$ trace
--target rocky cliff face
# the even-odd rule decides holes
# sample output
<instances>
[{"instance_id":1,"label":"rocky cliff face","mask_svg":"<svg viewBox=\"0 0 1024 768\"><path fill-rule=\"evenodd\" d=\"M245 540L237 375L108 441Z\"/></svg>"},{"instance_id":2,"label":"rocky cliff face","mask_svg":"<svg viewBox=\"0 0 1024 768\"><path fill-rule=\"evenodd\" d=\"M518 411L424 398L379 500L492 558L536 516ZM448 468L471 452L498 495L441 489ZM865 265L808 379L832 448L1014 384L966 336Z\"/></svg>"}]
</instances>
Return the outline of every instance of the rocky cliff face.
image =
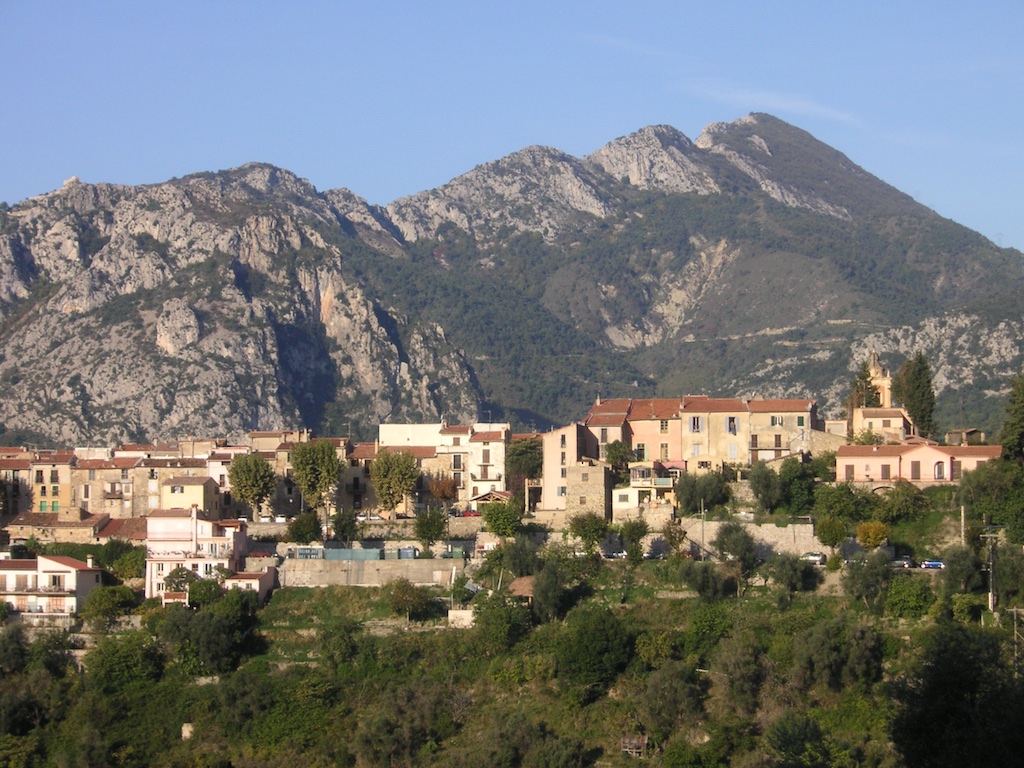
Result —
<instances>
[{"instance_id":1,"label":"rocky cliff face","mask_svg":"<svg viewBox=\"0 0 1024 768\"><path fill-rule=\"evenodd\" d=\"M803 132L763 114L708 127L695 142L668 126L650 126L581 158L536 146L474 169L443 186L377 207L344 189L321 192L290 172L259 163L138 188L68 180L60 190L0 210L0 418L3 429L67 444L245 432L300 424L336 434L372 435L375 424L389 419L466 421L488 412L535 426L577 419L595 393L797 394L818 397L826 411L840 403L849 372L871 348L893 366L919 347L932 359L937 388L951 399L996 397L1021 364L1019 316L983 305L995 286L1013 294L1024 282L1022 258L936 216Z\"/></svg>"}]
</instances>

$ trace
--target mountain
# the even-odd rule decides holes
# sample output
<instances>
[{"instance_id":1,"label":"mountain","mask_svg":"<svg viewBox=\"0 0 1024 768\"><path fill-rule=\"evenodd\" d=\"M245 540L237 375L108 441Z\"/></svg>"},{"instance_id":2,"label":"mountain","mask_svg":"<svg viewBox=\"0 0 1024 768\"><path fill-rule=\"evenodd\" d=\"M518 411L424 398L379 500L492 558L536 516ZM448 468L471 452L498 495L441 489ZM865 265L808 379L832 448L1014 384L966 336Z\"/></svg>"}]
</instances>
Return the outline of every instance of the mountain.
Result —
<instances>
[{"instance_id":1,"label":"mountain","mask_svg":"<svg viewBox=\"0 0 1024 768\"><path fill-rule=\"evenodd\" d=\"M826 412L837 410L854 366L873 348L893 367L918 348L932 360L942 423L997 426L1009 377L1020 371L1022 256L933 213L805 132L768 115L756 114L707 127L694 142L670 126L650 126L579 159L546 147L530 147L467 172L442 186L375 207L347 189L320 191L286 170L259 163L145 186L87 185L73 178L54 192L0 210L0 439L76 444L243 432L302 424L326 433L371 437L379 421L502 418L536 429L579 418L595 395L763 394L816 396Z\"/></svg>"}]
</instances>

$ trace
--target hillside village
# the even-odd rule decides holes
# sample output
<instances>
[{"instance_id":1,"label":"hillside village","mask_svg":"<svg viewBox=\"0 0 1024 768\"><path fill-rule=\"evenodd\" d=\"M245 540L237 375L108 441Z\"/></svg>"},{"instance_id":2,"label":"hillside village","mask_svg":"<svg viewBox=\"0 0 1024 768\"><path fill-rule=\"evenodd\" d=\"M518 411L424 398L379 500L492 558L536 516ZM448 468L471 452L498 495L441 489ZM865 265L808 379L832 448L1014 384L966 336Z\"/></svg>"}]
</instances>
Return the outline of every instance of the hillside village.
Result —
<instances>
[{"instance_id":1,"label":"hillside village","mask_svg":"<svg viewBox=\"0 0 1024 768\"><path fill-rule=\"evenodd\" d=\"M670 523L686 534L690 555L703 559L717 522L680 518L675 489L681 476L748 468L761 462L777 466L787 459L834 454L836 480L881 493L903 480L919 488L956 484L964 473L1001 454L1000 446L968 444L968 433L952 434L962 442L949 446L918 436L906 409L892 405L892 377L873 354L867 364L879 405L852 408L849 419L822 420L810 399L714 398L705 395L646 399L596 399L582 420L544 433L513 434L508 423L437 424L381 424L375 442L355 442L345 438L317 438L307 429L250 432L246 444L195 438L153 444L47 450L0 449L6 533L10 545L93 544L121 541L146 548L145 596L184 602L188 596L165 589L164 576L181 567L201 578L222 578L226 587L256 590L264 600L275 586L379 585L401 577L417 583L448 585L463 571L472 556L492 550L502 538L486 531L479 513L489 504L514 504L516 494L533 529L565 535L574 516L593 515L616 527L635 519L645 521L648 553L657 554L660 530ZM10 605L36 619L67 622L100 579L94 564L67 557L0 563ZM274 543L286 537L285 524L311 509L295 479L291 458L296 445L324 440L334 449L340 470L330 495L316 512L325 541ZM277 478L273 494L256 510L233 494L229 469L234 459L255 454L265 459ZM401 502L390 509L380 503L370 467L379 456L401 453L413 457L418 475ZM754 535L764 555L822 549L810 520L787 527L757 526ZM446 539L420 553L407 522L432 506L449 514ZM535 441L542 459L538 477L510 478L505 464L508 446L524 440ZM330 542L332 515L347 510L361 523L361 541ZM618 476L607 452L616 443L628 448L627 476ZM431 478L449 478L448 491L442 498L431 492ZM871 435L866 444L852 444L856 435Z\"/></svg>"}]
</instances>

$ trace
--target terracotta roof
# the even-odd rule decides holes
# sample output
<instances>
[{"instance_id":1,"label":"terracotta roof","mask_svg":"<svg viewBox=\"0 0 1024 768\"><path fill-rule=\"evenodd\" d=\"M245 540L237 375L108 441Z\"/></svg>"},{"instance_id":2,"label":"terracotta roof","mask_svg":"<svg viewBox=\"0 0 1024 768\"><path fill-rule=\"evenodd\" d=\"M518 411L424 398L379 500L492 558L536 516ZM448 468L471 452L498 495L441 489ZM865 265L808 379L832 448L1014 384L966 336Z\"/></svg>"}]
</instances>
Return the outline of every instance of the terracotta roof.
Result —
<instances>
[{"instance_id":1,"label":"terracotta roof","mask_svg":"<svg viewBox=\"0 0 1024 768\"><path fill-rule=\"evenodd\" d=\"M992 458L1001 456L1002 452L1002 446L992 446L970 445L968 446L936 446L937 450L955 457L965 457L969 456L973 457L986 456Z\"/></svg>"},{"instance_id":2,"label":"terracotta roof","mask_svg":"<svg viewBox=\"0 0 1024 768\"><path fill-rule=\"evenodd\" d=\"M31 463L29 459L9 458L2 458L0 461L0 470L27 470L31 468Z\"/></svg>"},{"instance_id":3,"label":"terracotta roof","mask_svg":"<svg viewBox=\"0 0 1024 768\"><path fill-rule=\"evenodd\" d=\"M155 447L151 444L124 444L115 450L125 452L151 452Z\"/></svg>"},{"instance_id":4,"label":"terracotta roof","mask_svg":"<svg viewBox=\"0 0 1024 768\"><path fill-rule=\"evenodd\" d=\"M110 539L115 538L125 540L135 540L144 541L146 537L146 517L122 518L112 519L98 532L97 536Z\"/></svg>"},{"instance_id":5,"label":"terracotta roof","mask_svg":"<svg viewBox=\"0 0 1024 768\"><path fill-rule=\"evenodd\" d=\"M356 443L348 457L355 459L371 459L375 457L377 453L376 443L371 442L360 442Z\"/></svg>"},{"instance_id":6,"label":"terracotta roof","mask_svg":"<svg viewBox=\"0 0 1024 768\"><path fill-rule=\"evenodd\" d=\"M683 412L705 412L710 413L735 412L744 413L748 411L747 405L743 400L736 398L711 398L707 396L686 396L683 400Z\"/></svg>"},{"instance_id":7,"label":"terracotta roof","mask_svg":"<svg viewBox=\"0 0 1024 768\"><path fill-rule=\"evenodd\" d=\"M191 509L177 508L172 508L168 509L153 509L147 516L147 518L190 518L192 514ZM208 521L213 521L206 513L199 511L196 518Z\"/></svg>"},{"instance_id":8,"label":"terracotta roof","mask_svg":"<svg viewBox=\"0 0 1024 768\"><path fill-rule=\"evenodd\" d=\"M434 458L437 454L437 450L435 446L380 446L380 453L408 453L418 459Z\"/></svg>"},{"instance_id":9,"label":"terracotta roof","mask_svg":"<svg viewBox=\"0 0 1024 768\"><path fill-rule=\"evenodd\" d=\"M588 427L608 427L612 426L617 427L621 427L627 421L627 415L624 413L611 413L607 414L599 414L588 417L585 422Z\"/></svg>"},{"instance_id":10,"label":"terracotta roof","mask_svg":"<svg viewBox=\"0 0 1024 768\"><path fill-rule=\"evenodd\" d=\"M524 576L515 578L510 582L508 588L511 595L518 597L532 598L534 594L534 590L535 576Z\"/></svg>"},{"instance_id":11,"label":"terracotta roof","mask_svg":"<svg viewBox=\"0 0 1024 768\"><path fill-rule=\"evenodd\" d=\"M837 450L837 457L897 456L920 448L922 446L916 446L901 444L899 445L852 445L840 446Z\"/></svg>"},{"instance_id":12,"label":"terracotta roof","mask_svg":"<svg viewBox=\"0 0 1024 768\"><path fill-rule=\"evenodd\" d=\"M102 569L90 566L86 563L74 558L66 556L49 555L39 557L40 560L45 559L57 563L66 567L71 567L78 571L98 571Z\"/></svg>"},{"instance_id":13,"label":"terracotta roof","mask_svg":"<svg viewBox=\"0 0 1024 768\"><path fill-rule=\"evenodd\" d=\"M195 486L204 485L208 482L215 482L209 477L187 476L174 476L163 481L162 485L188 485Z\"/></svg>"},{"instance_id":14,"label":"terracotta roof","mask_svg":"<svg viewBox=\"0 0 1024 768\"><path fill-rule=\"evenodd\" d=\"M453 425L444 427L441 429L439 434L444 435L460 435L467 434L471 431L471 427L467 425Z\"/></svg>"},{"instance_id":15,"label":"terracotta roof","mask_svg":"<svg viewBox=\"0 0 1024 768\"><path fill-rule=\"evenodd\" d=\"M72 463L76 458L74 451L68 450L41 450L35 452L32 459L33 463L53 464L58 463Z\"/></svg>"},{"instance_id":16,"label":"terracotta roof","mask_svg":"<svg viewBox=\"0 0 1024 768\"><path fill-rule=\"evenodd\" d=\"M654 399L638 399L633 401L628 416L629 420L661 420L677 418L681 408L681 403L679 399L658 398Z\"/></svg>"},{"instance_id":17,"label":"terracotta roof","mask_svg":"<svg viewBox=\"0 0 1024 768\"><path fill-rule=\"evenodd\" d=\"M208 465L205 459L185 458L164 458L143 458L139 460L138 466L142 467L161 468L204 468Z\"/></svg>"},{"instance_id":18,"label":"terracotta roof","mask_svg":"<svg viewBox=\"0 0 1024 768\"><path fill-rule=\"evenodd\" d=\"M271 431L253 431L248 433L248 437L261 437L280 436L288 434L290 430L275 430Z\"/></svg>"},{"instance_id":19,"label":"terracotta roof","mask_svg":"<svg viewBox=\"0 0 1024 768\"><path fill-rule=\"evenodd\" d=\"M51 513L31 512L21 514L6 527L10 529L16 526L24 526L54 528L91 528L110 518L108 514L87 514L79 520L60 520L60 513Z\"/></svg>"},{"instance_id":20,"label":"terracotta roof","mask_svg":"<svg viewBox=\"0 0 1024 768\"><path fill-rule=\"evenodd\" d=\"M138 457L117 456L111 459L81 459L77 461L76 466L80 469L126 469L133 468L142 460Z\"/></svg>"},{"instance_id":21,"label":"terracotta roof","mask_svg":"<svg viewBox=\"0 0 1024 768\"><path fill-rule=\"evenodd\" d=\"M500 431L481 431L473 434L470 438L470 442L503 442L504 438L504 432Z\"/></svg>"},{"instance_id":22,"label":"terracotta roof","mask_svg":"<svg viewBox=\"0 0 1024 768\"><path fill-rule=\"evenodd\" d=\"M6 560L0 560L0 571L8 570L35 571L37 563L36 559L8 559Z\"/></svg>"},{"instance_id":23,"label":"terracotta roof","mask_svg":"<svg viewBox=\"0 0 1024 768\"><path fill-rule=\"evenodd\" d=\"M763 400L749 400L747 404L751 413L792 412L806 412L814 405L815 401L808 399L765 399Z\"/></svg>"}]
</instances>

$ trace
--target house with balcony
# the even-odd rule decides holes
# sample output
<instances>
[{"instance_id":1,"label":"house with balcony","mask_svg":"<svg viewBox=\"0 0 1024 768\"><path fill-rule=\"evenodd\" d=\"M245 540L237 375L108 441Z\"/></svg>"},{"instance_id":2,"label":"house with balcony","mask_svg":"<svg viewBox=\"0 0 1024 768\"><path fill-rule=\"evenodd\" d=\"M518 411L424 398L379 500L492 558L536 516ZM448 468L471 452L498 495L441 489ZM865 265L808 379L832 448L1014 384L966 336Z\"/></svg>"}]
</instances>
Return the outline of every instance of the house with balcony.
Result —
<instances>
[{"instance_id":1,"label":"house with balcony","mask_svg":"<svg viewBox=\"0 0 1024 768\"><path fill-rule=\"evenodd\" d=\"M217 520L193 505L191 508L156 509L147 516L146 546L147 550L145 588L146 597L160 596L164 591L164 577L179 566L188 569L201 578L212 578L218 575L218 567L233 572L240 570L245 561L247 524L245 520Z\"/></svg>"},{"instance_id":2,"label":"house with balcony","mask_svg":"<svg viewBox=\"0 0 1024 768\"><path fill-rule=\"evenodd\" d=\"M141 458L120 456L111 458L79 458L71 469L72 503L86 512L105 514L114 519L138 517L147 512L144 493L141 497L135 493L137 474L133 471Z\"/></svg>"},{"instance_id":3,"label":"house with balcony","mask_svg":"<svg viewBox=\"0 0 1024 768\"><path fill-rule=\"evenodd\" d=\"M64 556L40 556L35 559L12 559L0 560L0 600L9 603L25 622L69 626L89 593L102 583L102 571L91 563Z\"/></svg>"},{"instance_id":4,"label":"house with balcony","mask_svg":"<svg viewBox=\"0 0 1024 768\"><path fill-rule=\"evenodd\" d=\"M31 511L32 502L31 469L31 452L23 449L2 449L0 453L0 494L4 495L2 507L8 520L21 514Z\"/></svg>"},{"instance_id":5,"label":"house with balcony","mask_svg":"<svg viewBox=\"0 0 1024 768\"><path fill-rule=\"evenodd\" d=\"M963 472L976 469L981 463L1001 457L1002 446L942 446L926 443L894 445L849 445L840 447L836 454L836 472L837 480L875 488L889 487L899 480L905 480L920 488L936 485L947 485L959 482Z\"/></svg>"}]
</instances>

